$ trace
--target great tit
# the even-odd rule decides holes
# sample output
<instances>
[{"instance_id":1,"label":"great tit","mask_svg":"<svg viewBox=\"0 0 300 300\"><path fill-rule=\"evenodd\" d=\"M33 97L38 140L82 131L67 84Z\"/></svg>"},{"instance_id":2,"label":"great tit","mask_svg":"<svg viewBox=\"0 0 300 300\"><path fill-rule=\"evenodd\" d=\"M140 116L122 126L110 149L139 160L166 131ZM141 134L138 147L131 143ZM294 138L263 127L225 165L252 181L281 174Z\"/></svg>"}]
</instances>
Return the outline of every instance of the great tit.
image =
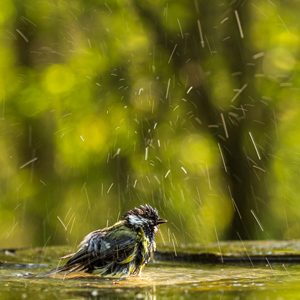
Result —
<instances>
[{"instance_id":1,"label":"great tit","mask_svg":"<svg viewBox=\"0 0 300 300\"><path fill-rule=\"evenodd\" d=\"M75 253L64 256L63 258L70 258L65 265L52 270L37 276L38 277L61 272L82 272L98 274L104 277L122 278L131 275L140 275L142 270L149 262L151 253L156 249L154 238L158 231L158 226L163 223L167 223L167 220L159 218L157 210L146 204L128 211L124 216L124 219L109 227L91 232L83 240L79 245L79 250Z\"/></svg>"}]
</instances>

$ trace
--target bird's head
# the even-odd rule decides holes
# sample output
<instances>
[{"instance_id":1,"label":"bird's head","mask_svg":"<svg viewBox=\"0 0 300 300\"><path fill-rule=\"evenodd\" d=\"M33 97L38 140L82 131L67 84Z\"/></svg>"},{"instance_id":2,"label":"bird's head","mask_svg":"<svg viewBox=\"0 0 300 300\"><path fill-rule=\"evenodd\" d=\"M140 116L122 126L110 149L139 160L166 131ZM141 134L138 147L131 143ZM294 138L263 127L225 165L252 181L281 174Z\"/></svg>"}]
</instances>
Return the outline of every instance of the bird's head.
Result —
<instances>
[{"instance_id":1,"label":"bird's head","mask_svg":"<svg viewBox=\"0 0 300 300\"><path fill-rule=\"evenodd\" d=\"M144 228L147 227L156 227L161 224L167 222L167 220L159 218L157 210L153 209L151 206L146 204L145 206L141 205L140 208L135 208L127 212L124 217L128 222L131 225L135 227L139 227L140 226Z\"/></svg>"}]
</instances>

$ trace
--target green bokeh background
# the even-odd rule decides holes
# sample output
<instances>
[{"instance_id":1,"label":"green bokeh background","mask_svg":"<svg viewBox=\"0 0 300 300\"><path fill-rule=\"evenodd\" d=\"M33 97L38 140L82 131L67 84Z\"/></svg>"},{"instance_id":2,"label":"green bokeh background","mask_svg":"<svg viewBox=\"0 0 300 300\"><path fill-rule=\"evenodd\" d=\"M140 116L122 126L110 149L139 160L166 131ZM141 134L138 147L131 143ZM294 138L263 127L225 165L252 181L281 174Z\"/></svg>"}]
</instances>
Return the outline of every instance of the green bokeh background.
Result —
<instances>
[{"instance_id":1,"label":"green bokeh background","mask_svg":"<svg viewBox=\"0 0 300 300\"><path fill-rule=\"evenodd\" d=\"M162 227L157 241L174 243L191 242L205 243L232 238L230 232L239 230L233 221L238 212L235 206L243 208L244 194L232 196L235 184L227 178L238 177L230 169L227 153L232 153L229 147L239 147L249 164L244 169L253 183L238 180L248 197L246 210L249 216L243 219L252 239L299 238L299 223L300 205L299 196L300 132L299 67L300 25L298 13L300 5L297 1L227 1L211 3L202 0L180 1L139 1L130 0L114 1L6 0L1 3L0 18L0 226L0 247L16 247L59 244L76 245L88 232L115 223L128 209L147 202L157 208L161 216L170 221ZM212 108L211 112L198 106L194 99L209 99L207 106ZM215 123L204 120L206 115L211 115ZM224 164L221 153L225 156Z\"/></svg>"}]
</instances>

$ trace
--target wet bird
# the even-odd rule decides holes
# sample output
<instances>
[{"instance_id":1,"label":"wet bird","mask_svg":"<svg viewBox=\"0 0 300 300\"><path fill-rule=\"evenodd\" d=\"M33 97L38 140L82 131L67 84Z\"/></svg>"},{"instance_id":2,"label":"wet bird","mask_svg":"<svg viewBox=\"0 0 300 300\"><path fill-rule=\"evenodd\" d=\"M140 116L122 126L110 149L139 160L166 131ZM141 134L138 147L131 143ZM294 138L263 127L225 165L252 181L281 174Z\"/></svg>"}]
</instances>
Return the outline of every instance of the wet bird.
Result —
<instances>
[{"instance_id":1,"label":"wet bird","mask_svg":"<svg viewBox=\"0 0 300 300\"><path fill-rule=\"evenodd\" d=\"M88 234L79 245L79 250L75 253L62 257L64 258L71 257L65 265L52 270L37 276L38 277L61 272L65 272L69 273L82 271L88 273L100 274L103 277L112 277L119 278L126 277L130 275L140 275L142 270L149 262L151 253L156 250L156 245L154 239L158 231L158 226L163 223L167 222L167 220L159 218L157 210L153 209L150 205L140 206L140 208L135 208L129 211L124 215L124 219L116 223L110 227L94 231Z\"/></svg>"}]
</instances>

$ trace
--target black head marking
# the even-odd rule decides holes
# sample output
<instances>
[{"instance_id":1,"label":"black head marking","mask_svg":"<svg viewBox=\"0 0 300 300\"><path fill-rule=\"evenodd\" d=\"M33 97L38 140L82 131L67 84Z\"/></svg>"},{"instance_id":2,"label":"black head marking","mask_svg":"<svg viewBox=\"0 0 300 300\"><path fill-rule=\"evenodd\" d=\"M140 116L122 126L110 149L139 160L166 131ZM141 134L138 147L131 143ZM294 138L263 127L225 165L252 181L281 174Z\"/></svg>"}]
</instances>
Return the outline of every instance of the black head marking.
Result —
<instances>
[{"instance_id":1,"label":"black head marking","mask_svg":"<svg viewBox=\"0 0 300 300\"><path fill-rule=\"evenodd\" d=\"M136 208L136 207L132 210L130 210L126 213L124 217L127 221L134 220L144 220L149 222L149 225L156 226L162 223L164 223L168 221L160 218L159 218L157 210L152 208L150 205L146 204L145 206L141 205L140 208Z\"/></svg>"}]
</instances>

